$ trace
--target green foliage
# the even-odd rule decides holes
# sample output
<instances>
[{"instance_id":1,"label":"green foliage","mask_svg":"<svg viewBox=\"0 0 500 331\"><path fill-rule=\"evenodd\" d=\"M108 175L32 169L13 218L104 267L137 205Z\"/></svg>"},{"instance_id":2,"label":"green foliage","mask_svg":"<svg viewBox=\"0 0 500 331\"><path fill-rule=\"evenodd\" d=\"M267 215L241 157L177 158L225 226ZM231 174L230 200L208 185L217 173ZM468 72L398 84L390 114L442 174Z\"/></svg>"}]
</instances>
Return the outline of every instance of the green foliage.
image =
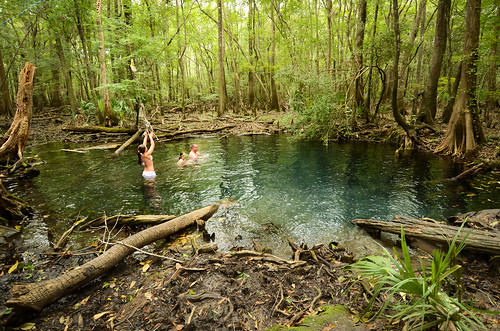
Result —
<instances>
[{"instance_id":1,"label":"green foliage","mask_svg":"<svg viewBox=\"0 0 500 331\"><path fill-rule=\"evenodd\" d=\"M298 116L298 120L292 128L300 138L321 140L326 143L330 140L340 140L349 136L351 132L349 124L350 111L343 107L344 95L335 91L332 77L324 76L318 76L310 73L300 74L291 71L281 73L288 83L290 94L290 107Z\"/></svg>"},{"instance_id":2,"label":"green foliage","mask_svg":"<svg viewBox=\"0 0 500 331\"><path fill-rule=\"evenodd\" d=\"M461 287L461 266L456 263L457 256L464 247L467 236L456 246L458 236L462 229L461 227L450 244L447 254L437 249L433 253L430 267L420 260L420 270L414 270L405 237L403 227L401 231L402 245L402 257L394 248L395 258L388 253L387 256L369 256L352 265L352 270L363 280L368 280L378 284L369 305L370 310L376 298L383 291L387 291L388 297L384 298L384 304L375 316L379 316L390 306L395 313L390 317L397 322L403 321L409 329L427 329L435 327L452 328L452 324L457 330L476 330L485 327L470 310L461 303L461 298L448 293L444 288ZM396 299L396 294L400 296L400 300ZM460 297L461 290L457 291Z\"/></svg>"}]
</instances>

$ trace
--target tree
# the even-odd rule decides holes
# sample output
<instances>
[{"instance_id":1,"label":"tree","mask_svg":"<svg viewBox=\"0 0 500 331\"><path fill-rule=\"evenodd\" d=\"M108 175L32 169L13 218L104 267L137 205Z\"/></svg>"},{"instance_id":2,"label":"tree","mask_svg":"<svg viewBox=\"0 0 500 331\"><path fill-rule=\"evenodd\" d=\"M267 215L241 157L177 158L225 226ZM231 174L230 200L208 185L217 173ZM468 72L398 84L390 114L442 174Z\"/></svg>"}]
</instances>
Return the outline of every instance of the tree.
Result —
<instances>
[{"instance_id":1,"label":"tree","mask_svg":"<svg viewBox=\"0 0 500 331\"><path fill-rule=\"evenodd\" d=\"M29 135L29 131L31 122L33 103L33 96L34 80L36 69L37 69L32 63L26 62L24 67L19 76L19 85L17 97L17 109L12 122L10 128L0 140L0 163L7 163L13 160L17 160L12 168L13 171L23 160L23 154Z\"/></svg>"},{"instance_id":2,"label":"tree","mask_svg":"<svg viewBox=\"0 0 500 331\"><path fill-rule=\"evenodd\" d=\"M224 41L223 15L222 0L217 0L218 18L217 24L218 30L218 51L219 73L219 77L218 81L219 87L219 95L218 110L217 114L219 117L225 114L227 105L227 94L225 77L224 62L224 50L225 46Z\"/></svg>"},{"instance_id":3,"label":"tree","mask_svg":"<svg viewBox=\"0 0 500 331\"><path fill-rule=\"evenodd\" d=\"M466 9L466 22L463 51L463 58L459 94L446 133L442 142L437 148L437 152L461 156L467 156L475 152L479 144L485 141L479 117L476 92L477 76L477 68L480 25L481 0L467 0Z\"/></svg>"},{"instance_id":4,"label":"tree","mask_svg":"<svg viewBox=\"0 0 500 331\"><path fill-rule=\"evenodd\" d=\"M8 87L8 78L4 67L2 51L0 46L0 89L2 96L0 100L0 114L3 114L11 116L14 114L10 95Z\"/></svg>"},{"instance_id":5,"label":"tree","mask_svg":"<svg viewBox=\"0 0 500 331\"><path fill-rule=\"evenodd\" d=\"M433 125L436 114L436 110L437 90L441 69L443 59L446 48L449 20L450 16L451 0L439 0L438 3L434 41L431 64L430 66L428 79L423 96L421 110L418 117L424 122Z\"/></svg>"},{"instance_id":6,"label":"tree","mask_svg":"<svg viewBox=\"0 0 500 331\"><path fill-rule=\"evenodd\" d=\"M101 93L103 101L103 117L104 123L108 126L113 126L114 118L110 100L107 77L106 60L106 52L104 42L104 36L102 22L102 0L96 0L96 8L97 16L96 20L98 29L99 43L99 56L101 76L101 82L102 86Z\"/></svg>"}]
</instances>

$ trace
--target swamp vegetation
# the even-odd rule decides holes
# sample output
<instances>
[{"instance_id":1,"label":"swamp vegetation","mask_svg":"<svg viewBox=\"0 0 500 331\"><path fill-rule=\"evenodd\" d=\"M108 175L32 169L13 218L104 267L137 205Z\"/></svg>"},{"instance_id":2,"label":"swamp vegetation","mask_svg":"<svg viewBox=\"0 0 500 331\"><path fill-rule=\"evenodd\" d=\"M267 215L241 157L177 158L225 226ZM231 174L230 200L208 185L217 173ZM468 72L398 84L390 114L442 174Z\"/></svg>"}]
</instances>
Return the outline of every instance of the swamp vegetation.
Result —
<instances>
[{"instance_id":1,"label":"swamp vegetation","mask_svg":"<svg viewBox=\"0 0 500 331\"><path fill-rule=\"evenodd\" d=\"M444 242L415 239L403 223L400 239L389 236L379 243L402 248L386 256L378 243L369 248L368 236L357 228L357 240L368 240L361 257L333 237L331 242L306 244L299 238L286 238L290 256L275 253L256 236L250 242L235 229L231 236L245 244L218 250L216 228L209 225L216 210L231 211L236 203L229 194L173 215L125 215L135 220L170 220L156 225L114 223L127 219L118 215L100 215L101 224L89 226L84 207L71 217L55 216L61 231L51 232L45 220L55 209L35 199L21 200L3 187L32 187L45 161L35 154L25 158L25 148L47 143L72 144L61 153L84 153L93 147L110 151L99 167L130 155L143 131L154 131L159 145L210 135L224 141L228 136L290 134L295 144L311 139L327 146L340 141L364 140L396 144L398 149L385 157L392 159L419 159L419 150L453 158L457 171L440 180L456 183L459 191L475 176L487 176L489 188L498 191L500 148L500 105L497 85L500 6L496 0L382 1L295 1L259 0L238 1L88 0L3 1L0 5L0 133L0 179L1 258L0 263L1 327L27 330L94 329L125 330L238 329L242 330L281 329L297 326L313 329L497 329L500 293L497 247L478 251L461 236ZM446 222L484 232L497 244L500 214L497 209L434 221L424 214L419 222ZM38 249L26 246L28 233L44 233L49 246ZM498 208L498 194L482 193L489 208ZM280 231L274 222L263 222L260 233ZM81 236L88 240L77 251L71 247ZM315 169L328 166L315 157L310 160ZM286 185L277 185L276 196L285 197ZM307 168L302 168L295 176L307 178ZM429 181L420 186L444 188ZM373 252L377 256L352 263ZM416 194L413 199L425 201L428 197ZM366 183L382 179L366 176ZM234 157L246 155L234 148Z\"/></svg>"}]
</instances>

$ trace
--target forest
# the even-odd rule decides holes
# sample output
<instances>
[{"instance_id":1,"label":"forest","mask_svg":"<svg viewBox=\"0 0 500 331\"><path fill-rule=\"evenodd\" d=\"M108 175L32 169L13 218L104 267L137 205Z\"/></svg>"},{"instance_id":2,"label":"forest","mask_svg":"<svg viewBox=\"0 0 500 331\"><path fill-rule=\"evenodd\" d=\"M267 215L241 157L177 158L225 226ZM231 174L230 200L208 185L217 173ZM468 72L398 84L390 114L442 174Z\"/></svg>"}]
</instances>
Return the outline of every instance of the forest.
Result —
<instances>
[{"instance_id":1,"label":"forest","mask_svg":"<svg viewBox=\"0 0 500 331\"><path fill-rule=\"evenodd\" d=\"M50 229L50 250L33 265L15 239L5 244L25 229L29 219L59 217L35 210L5 188L35 187L30 180L41 173L29 163L43 166L47 161L22 158L29 139L37 145L39 138L75 143L79 138L63 131L82 132L83 142L109 143L108 134L123 134L111 142L120 144L58 150L62 153L85 153L92 148L115 149L114 157L150 130L150 141L165 142L183 134L202 133L246 135L289 133L297 140L328 143L361 140L397 143L396 157L407 151L419 150L449 156L462 165L460 173L416 186L439 187L466 198L475 196L493 206L497 187L500 158L500 93L497 87L499 61L500 0L65 0L15 0L0 3L0 244L9 248L0 255L0 292L11 293L0 300L0 326L34 329L107 329L111 330L160 329L225 329L256 330L321 323L321 329L334 328L336 323L361 330L398 329L495 329L498 325L498 286L498 234L500 210L494 209L450 218L444 235L444 223L425 217L418 220L397 217L391 222L357 219L351 223L380 232L388 223L402 248L392 255L358 258L338 241L309 247L286 238L294 257L285 260L253 240L253 252L245 247L219 253L215 244L199 246L199 236L211 243L216 234L209 234L204 225L213 215L224 215L239 201L224 199L182 215L106 215L99 219L98 230L88 228L97 220L57 219L58 231ZM418 278L410 260L405 231L412 245L428 240L438 247L423 260ZM84 233L91 236L82 252L71 251L67 242ZM481 172L488 174L480 188L470 188L465 181ZM75 177L85 183L85 171L101 168L103 163L88 167L84 162ZM280 228L270 221L258 231L272 233ZM415 197L440 199L438 194L426 192ZM324 322L313 320L319 314L332 315ZM40 125L41 120L52 121L56 129ZM117 166L118 160L105 156L104 160ZM225 140L228 156L235 149ZM377 176L364 178L365 187ZM463 227L470 227L466 235L459 234ZM228 189L222 181L215 189ZM374 305L379 313L367 313ZM480 195L466 190L484 190ZM123 171L116 182L126 179ZM329 165L318 162L316 169ZM148 256L139 261L137 254ZM215 222L228 221L221 216Z\"/></svg>"},{"instance_id":2,"label":"forest","mask_svg":"<svg viewBox=\"0 0 500 331\"><path fill-rule=\"evenodd\" d=\"M212 110L219 116L229 113L254 115L258 112L280 111L289 113L301 137L326 141L348 138L363 125L377 125L377 118L389 117L408 137L406 144L423 144L418 135L441 130L439 123L449 128L436 151L463 156L475 152L478 145L488 142L482 129L498 125L499 94L497 89L500 7L496 0L440 1L335 1L329 0L293 1L232 1L88 0L4 1L0 6L1 33L0 58L1 97L0 114L11 117L14 113L18 75L25 62L32 61L37 68L33 99L35 112L45 107L65 107L74 116L83 115L87 121L109 126L119 125L134 117L141 102L149 112L179 109L184 112Z\"/></svg>"}]
</instances>

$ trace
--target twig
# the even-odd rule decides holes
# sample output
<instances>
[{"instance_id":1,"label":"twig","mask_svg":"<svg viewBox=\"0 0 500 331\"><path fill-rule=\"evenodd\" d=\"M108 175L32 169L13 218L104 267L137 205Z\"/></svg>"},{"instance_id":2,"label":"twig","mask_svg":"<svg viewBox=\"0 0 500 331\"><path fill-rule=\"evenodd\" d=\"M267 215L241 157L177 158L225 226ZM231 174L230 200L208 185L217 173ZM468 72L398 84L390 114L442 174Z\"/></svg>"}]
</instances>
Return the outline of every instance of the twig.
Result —
<instances>
[{"instance_id":1,"label":"twig","mask_svg":"<svg viewBox=\"0 0 500 331\"><path fill-rule=\"evenodd\" d=\"M283 292L282 284L279 285L280 291L280 299L278 303L274 306L272 310L271 315L273 315L276 310L277 312L277 309L283 300L284 299Z\"/></svg>"},{"instance_id":2,"label":"twig","mask_svg":"<svg viewBox=\"0 0 500 331\"><path fill-rule=\"evenodd\" d=\"M195 307L194 304L191 312L186 322L186 325L189 325L191 322L193 316L196 309L196 305Z\"/></svg>"},{"instance_id":3,"label":"twig","mask_svg":"<svg viewBox=\"0 0 500 331\"><path fill-rule=\"evenodd\" d=\"M112 243L100 241L103 243L107 245L110 244L110 245L114 245L119 244L133 249L144 254L161 258L171 260L178 263L182 263L185 261L178 260L167 256L155 254L155 253L148 252L137 247L118 241L116 243Z\"/></svg>"}]
</instances>

